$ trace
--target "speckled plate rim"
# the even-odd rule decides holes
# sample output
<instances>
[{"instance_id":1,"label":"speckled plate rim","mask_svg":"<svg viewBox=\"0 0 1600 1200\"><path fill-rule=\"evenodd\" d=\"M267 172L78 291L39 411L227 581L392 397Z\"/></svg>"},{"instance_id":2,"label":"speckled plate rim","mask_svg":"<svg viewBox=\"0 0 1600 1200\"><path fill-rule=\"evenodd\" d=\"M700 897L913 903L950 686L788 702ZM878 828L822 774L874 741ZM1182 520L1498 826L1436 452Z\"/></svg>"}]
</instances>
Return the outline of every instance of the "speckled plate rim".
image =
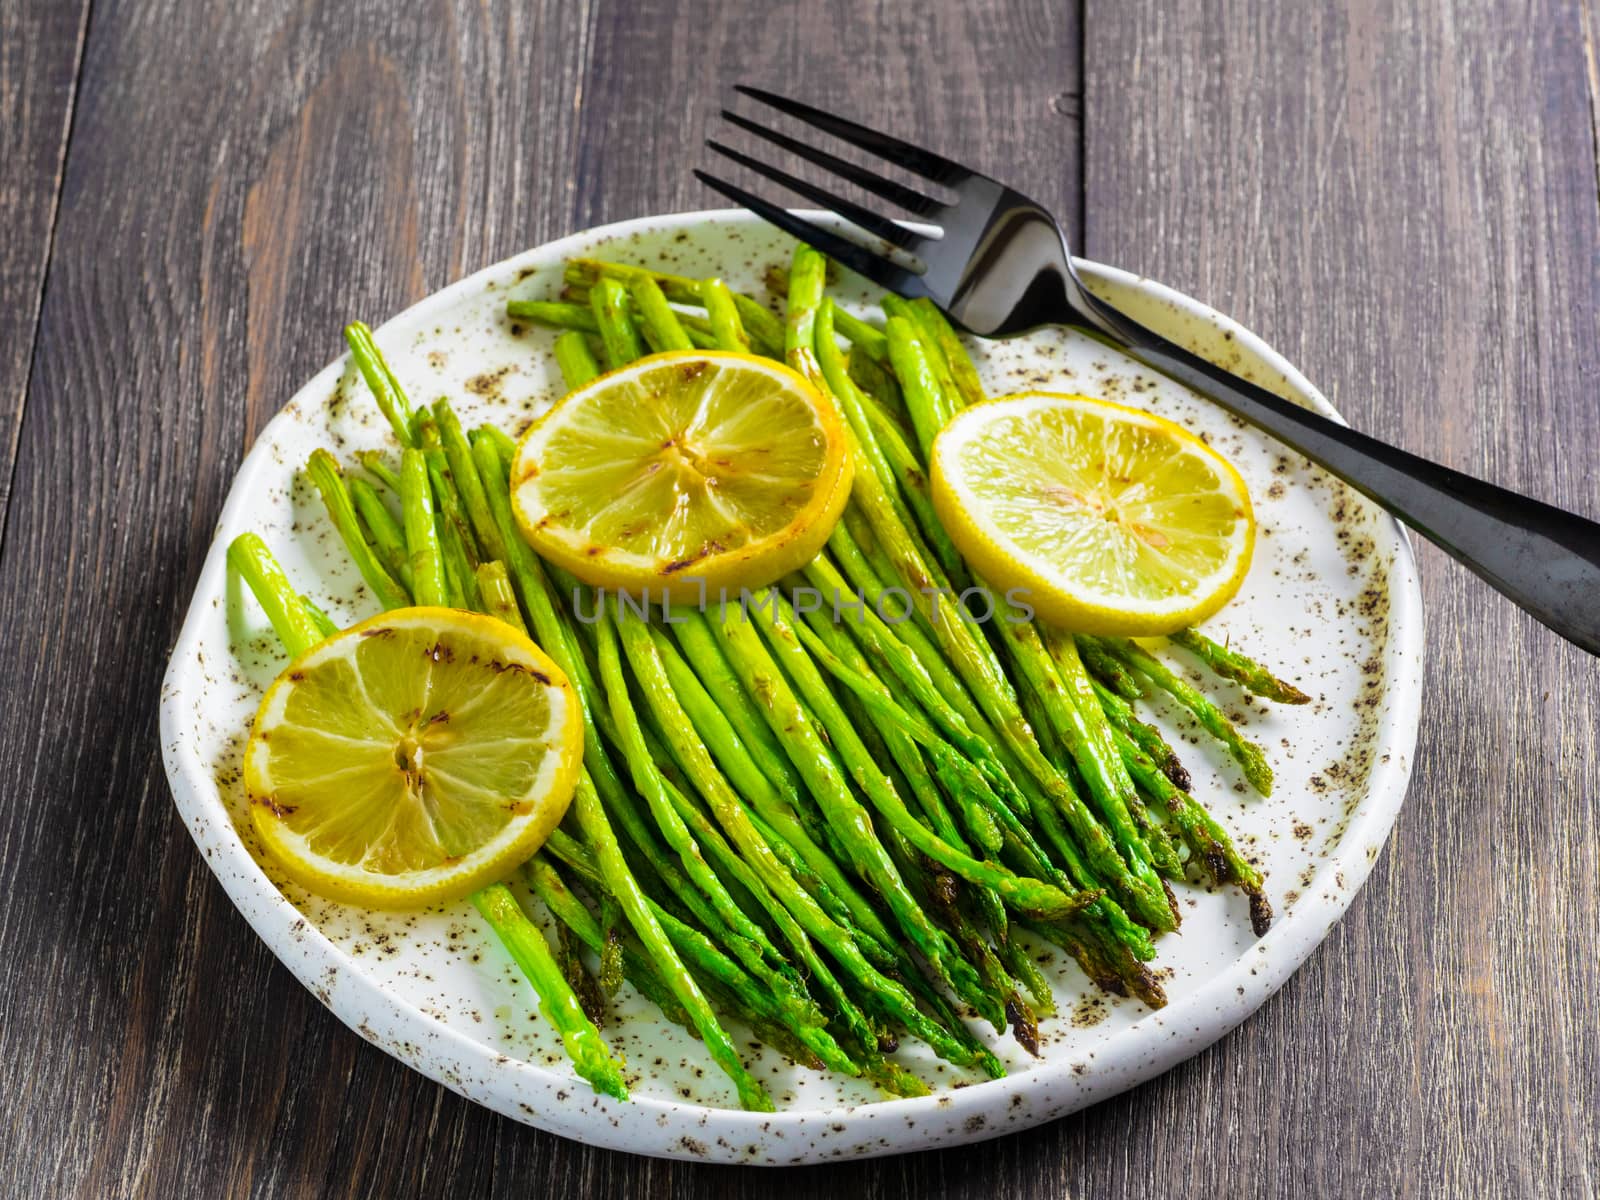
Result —
<instances>
[{"instance_id":1,"label":"speckled plate rim","mask_svg":"<svg viewBox=\"0 0 1600 1200\"><path fill-rule=\"evenodd\" d=\"M1423 609L1414 558L1403 526L1390 522L1396 540L1389 570L1390 630L1384 650L1384 717L1377 725L1369 789L1341 839L1293 910L1226 970L1103 1042L1084 1064L1055 1064L922 1098L764 1114L639 1098L621 1104L589 1094L571 1077L500 1053L454 1030L381 988L314 926L273 885L238 837L207 767L181 734L181 720L205 605L224 588L226 542L242 528L251 496L273 464L265 429L238 469L162 684L160 723L164 765L179 813L232 902L282 962L349 1027L416 1069L475 1102L539 1128L589 1144L654 1156L775 1165L866 1157L976 1141L1043 1123L1124 1091L1173 1067L1231 1031L1278 989L1324 939L1368 876L1405 798L1419 719L1422 681ZM494 277L570 256L600 238L624 238L635 232L757 222L743 210L713 210L634 219L570 235L492 265L422 300L384 326L407 325L444 310ZM1088 278L1135 290L1226 333L1285 380L1291 393L1313 409L1339 420L1332 406L1292 365L1238 323L1177 291L1118 269L1078 260ZM307 383L295 399L326 396L345 368L342 356Z\"/></svg>"}]
</instances>

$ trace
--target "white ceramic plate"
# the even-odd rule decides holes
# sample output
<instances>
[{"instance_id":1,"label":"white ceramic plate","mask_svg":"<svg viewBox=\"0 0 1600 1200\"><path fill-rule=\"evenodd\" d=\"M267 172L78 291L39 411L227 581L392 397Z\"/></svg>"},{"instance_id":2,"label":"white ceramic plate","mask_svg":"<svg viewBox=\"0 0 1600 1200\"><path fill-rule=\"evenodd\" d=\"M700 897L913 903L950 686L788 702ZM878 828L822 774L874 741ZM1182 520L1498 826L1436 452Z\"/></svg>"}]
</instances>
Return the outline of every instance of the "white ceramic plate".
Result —
<instances>
[{"instance_id":1,"label":"white ceramic plate","mask_svg":"<svg viewBox=\"0 0 1600 1200\"><path fill-rule=\"evenodd\" d=\"M881 1154L986 1138L1046 1121L1128 1088L1197 1052L1254 1011L1322 940L1365 878L1403 801L1417 725L1422 643L1420 595L1406 538L1391 519L1299 458L1101 345L1060 330L978 347L977 359L992 393L1029 386L1086 392L1147 407L1202 431L1238 465L1251 489L1261 525L1255 562L1242 594L1209 627L1301 684L1316 700L1303 708L1251 706L1237 690L1226 694L1231 708L1267 749L1279 782L1271 800L1249 795L1229 762L1169 710L1158 710L1195 777L1195 791L1263 868L1279 917L1266 938L1254 939L1240 895L1183 887L1183 931L1158 943L1171 1004L1159 1013L1097 993L1070 961L1041 947L1056 987L1060 1015L1042 1023L1043 1059L1031 1059L1007 1037L995 1043L1011 1074L993 1082L965 1076L911 1047L900 1054L935 1087L929 1097L887 1102L861 1084L800 1069L753 1047L753 1062L781 1108L777 1114L745 1114L699 1044L624 989L620 1017L605 1033L627 1057L631 1102L598 1098L573 1073L528 988L465 902L414 914L373 914L321 900L287 883L259 855L243 812L239 757L251 712L283 661L264 617L226 576L224 547L243 530L260 531L301 587L343 623L375 611L298 469L316 445L343 455L386 444L385 428L352 367L342 357L311 380L267 427L239 470L161 689L164 762L182 819L237 908L295 976L359 1034L466 1097L535 1126L589 1143L651 1155L776 1164ZM376 337L412 397L450 396L468 427L487 419L515 431L559 394L548 331L517 329L502 314L507 297L553 295L566 257L595 253L701 276L719 273L735 287L761 293L764 268L787 260L792 242L739 211L647 218L572 236L493 266L421 302L380 329ZM1252 335L1196 301L1111 268L1081 263L1094 288L1141 320L1326 414L1333 411L1304 378ZM872 290L847 282L840 296L864 306Z\"/></svg>"}]
</instances>

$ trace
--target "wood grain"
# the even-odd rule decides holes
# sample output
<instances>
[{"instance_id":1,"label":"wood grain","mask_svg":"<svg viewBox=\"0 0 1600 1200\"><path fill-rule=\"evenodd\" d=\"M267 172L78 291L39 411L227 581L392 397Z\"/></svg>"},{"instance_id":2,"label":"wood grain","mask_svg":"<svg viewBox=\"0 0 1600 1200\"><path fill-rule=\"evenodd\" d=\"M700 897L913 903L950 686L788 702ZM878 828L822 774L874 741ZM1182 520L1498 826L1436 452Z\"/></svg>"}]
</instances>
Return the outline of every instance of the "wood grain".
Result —
<instances>
[{"instance_id":1,"label":"wood grain","mask_svg":"<svg viewBox=\"0 0 1600 1200\"><path fill-rule=\"evenodd\" d=\"M958 104L929 106L910 133L1003 166L1008 157L1065 211L1076 211L1076 22L1042 3L941 10L933 28L900 9L784 4L763 18L775 44L751 38L748 15L615 4L270 5L148 0L95 7L18 462L11 536L0 561L0 611L17 647L0 707L0 770L11 785L0 815L0 1011L5 1014L0 1093L8 1097L0 1154L9 1191L40 1196L523 1194L542 1180L559 1195L769 1189L773 1176L651 1162L565 1143L470 1106L347 1032L272 959L234 912L173 815L154 736L157 682L232 472L257 428L338 346L339 325L357 315L374 322L474 267L594 221L709 203L685 172L733 75L786 80L785 56L806 54L804 86L869 118L890 118L879 75L854 73L865 46L934 87L970 96L980 64L1003 54L1027 68L990 95L1012 107L971 126ZM888 1163L855 1177L897 1180L908 1166ZM932 1187L939 1160L922 1157L910 1169ZM1035 141L1023 116L1049 121L1050 138ZM826 1172L802 1176L813 1191L838 1186Z\"/></svg>"},{"instance_id":2,"label":"wood grain","mask_svg":"<svg viewBox=\"0 0 1600 1200\"><path fill-rule=\"evenodd\" d=\"M43 279L51 248L58 194L88 9L87 0L46 4L19 0L0 0L0 179L0 353L0 543L3 533L37 323Z\"/></svg>"},{"instance_id":3,"label":"wood grain","mask_svg":"<svg viewBox=\"0 0 1600 1200\"><path fill-rule=\"evenodd\" d=\"M1152 1L1087 6L1087 253L1166 281L1237 316L1289 356L1357 426L1470 472L1593 515L1600 514L1595 383L1600 367L1600 227L1582 15L1573 5L1351 3L1345 7L1222 3L1200 10ZM1185 1177L1195 1194L1591 1196L1600 1181L1596 1128L1600 1050L1592 997L1600 907L1594 816L1600 785L1592 715L1600 703L1600 663L1560 642L1425 543L1420 545L1430 632L1424 715L1409 802L1370 883L1332 937L1272 1003L1220 1046L1146 1088L1080 1118L1083 1194L1124 1195L1150 1173ZM1094 1156L1091 1148L1127 1125L1145 1134L1142 1162ZM1161 1128L1191 1131L1184 1142L1151 1136Z\"/></svg>"},{"instance_id":4,"label":"wood grain","mask_svg":"<svg viewBox=\"0 0 1600 1200\"><path fill-rule=\"evenodd\" d=\"M84 6L0 0L0 219L0 314L0 437L21 430L0 572L0 618L14 648L0 715L0 1075L0 1179L29 1196L662 1195L1173 1195L1591 1195L1596 1187L1599 1046L1592 1009L1600 915L1595 724L1600 672L1434 553L1424 551L1432 655L1413 795L1368 888L1322 950L1250 1024L1189 1064L1127 1096L1020 1137L902 1159L771 1173L642 1160L567 1143L489 1114L402 1067L343 1028L275 962L234 912L174 816L155 745L156 684L233 470L256 429L338 347L339 325L356 316L375 322L455 277L525 246L600 221L716 203L687 176L732 82L750 80L819 101L986 167L1063 213L1085 253L1162 278L1239 316L1304 367L1359 426L1510 485L1600 514L1596 471L1600 205L1594 154L1592 16L1555 3L1313 6L1225 0L1202 9L1147 0L1062 6L1034 0L898 5L789 0L757 6L568 2L100 0L89 22L58 216L47 217Z\"/></svg>"}]
</instances>

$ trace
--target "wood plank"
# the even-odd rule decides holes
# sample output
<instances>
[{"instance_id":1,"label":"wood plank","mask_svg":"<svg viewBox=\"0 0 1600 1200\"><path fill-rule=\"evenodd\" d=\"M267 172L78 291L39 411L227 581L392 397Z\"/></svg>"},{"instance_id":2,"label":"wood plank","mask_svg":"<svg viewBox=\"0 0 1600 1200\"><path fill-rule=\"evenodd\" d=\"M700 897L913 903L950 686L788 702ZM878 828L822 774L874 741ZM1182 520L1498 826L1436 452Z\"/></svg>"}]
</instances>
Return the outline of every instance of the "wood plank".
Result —
<instances>
[{"instance_id":1,"label":"wood plank","mask_svg":"<svg viewBox=\"0 0 1600 1200\"><path fill-rule=\"evenodd\" d=\"M338 326L355 315L374 322L470 269L585 223L708 202L685 175L728 80L749 77L810 94L977 160L1020 172L1043 200L1076 211L1077 25L1074 10L1017 1L914 13L890 6L784 4L763 9L758 37L750 13L645 3L434 4L238 5L212 0L109 1L96 7L19 455L10 540L0 564L0 610L15 651L0 705L0 776L11 782L0 816L0 1012L5 1012L0 1094L7 1096L7 1180L24 1195L514 1195L683 1190L753 1194L771 1189L775 1176L645 1161L567 1143L491 1115L412 1073L343 1028L277 964L233 911L175 818L158 759L156 684L236 462L268 415L338 349ZM1019 1160L1016 1140L958 1158L926 1157L852 1168L849 1187L992 1189L997 1170L1018 1195L1059 1195L1061 1164ZM827 1170L784 1177L814 1195L840 1185ZM884 85L894 72L915 80L915 92ZM1017 70L987 79L995 61Z\"/></svg>"},{"instance_id":2,"label":"wood plank","mask_svg":"<svg viewBox=\"0 0 1600 1200\"><path fill-rule=\"evenodd\" d=\"M751 37L752 11L738 6L710 6L689 15L660 0L633 5L609 4L600 7L583 111L577 219L584 226L655 212L726 206L726 202L690 176L689 167L700 166L793 204L797 199L701 148L707 135L781 163L781 154L717 120L720 108L733 107L770 125L823 141L815 132L735 95L733 84L749 83L825 107L1001 175L1076 225L1080 202L1078 6L1011 0L923 7L841 1L768 3L760 8L760 37Z\"/></svg>"},{"instance_id":3,"label":"wood plank","mask_svg":"<svg viewBox=\"0 0 1600 1200\"><path fill-rule=\"evenodd\" d=\"M5 520L31 362L45 270L49 256L88 8L87 0L0 0L0 164L0 229L6 232L0 244L0 545L4 536Z\"/></svg>"},{"instance_id":4,"label":"wood plank","mask_svg":"<svg viewBox=\"0 0 1600 1200\"><path fill-rule=\"evenodd\" d=\"M9 900L0 912L7 1190L29 1195L431 1194L454 1171L465 1191L485 1193L497 1163L484 1149L510 1130L363 1044L281 970L233 911L176 819L158 758L157 683L230 477L255 428L339 347L339 325L356 314L375 322L467 270L570 227L572 123L529 116L572 111L590 9L584 4L432 6L425 11L374 2L286 6L144 0L96 5L48 284L0 585L0 611L19 650L0 701L0 757L9 792L0 815L0 877ZM513 1160L524 1167L557 1144L529 1136Z\"/></svg>"},{"instance_id":5,"label":"wood plank","mask_svg":"<svg viewBox=\"0 0 1600 1200\"><path fill-rule=\"evenodd\" d=\"M1583 15L1569 3L1420 5L1363 0L1347 6L1090 2L1086 19L1086 253L1167 281L1237 316L1298 363L1357 426L1464 469L1593 515L1600 514L1595 380L1600 369L1600 225ZM1302 972L1245 1028L1162 1080L1065 1123L1058 1142L1075 1189L1094 1196L1148 1194L1152 1181L1181 1179L1193 1195L1593 1195L1600 1152L1595 1129L1600 1040L1592 1015L1600 894L1592 811L1600 786L1592 715L1600 701L1600 663L1560 642L1425 544L1420 557L1431 629L1423 724L1410 798L1392 840L1356 906ZM1103 1154L1105 1145L1141 1147L1137 1154Z\"/></svg>"}]
</instances>

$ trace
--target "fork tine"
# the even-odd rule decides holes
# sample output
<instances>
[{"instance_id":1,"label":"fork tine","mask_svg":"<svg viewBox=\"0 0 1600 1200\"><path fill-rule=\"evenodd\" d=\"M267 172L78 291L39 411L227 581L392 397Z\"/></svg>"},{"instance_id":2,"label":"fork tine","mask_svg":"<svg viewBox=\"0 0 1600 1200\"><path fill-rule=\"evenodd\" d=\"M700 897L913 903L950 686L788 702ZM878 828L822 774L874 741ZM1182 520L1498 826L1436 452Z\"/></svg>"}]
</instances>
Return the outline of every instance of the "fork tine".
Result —
<instances>
[{"instance_id":1,"label":"fork tine","mask_svg":"<svg viewBox=\"0 0 1600 1200\"><path fill-rule=\"evenodd\" d=\"M906 186L877 174L863 167L764 126L731 110L724 109L721 114L728 122L810 162L920 217L933 217L948 207Z\"/></svg>"},{"instance_id":2,"label":"fork tine","mask_svg":"<svg viewBox=\"0 0 1600 1200\"><path fill-rule=\"evenodd\" d=\"M732 149L714 140L708 139L706 144L710 149L832 211L877 237L903 249L912 250L927 243L930 239L809 182L759 160Z\"/></svg>"},{"instance_id":3,"label":"fork tine","mask_svg":"<svg viewBox=\"0 0 1600 1200\"><path fill-rule=\"evenodd\" d=\"M800 217L743 189L696 168L693 173L702 183L751 211L792 236L816 248L848 268L886 288L909 298L915 298L928 294L920 277L854 242Z\"/></svg>"},{"instance_id":4,"label":"fork tine","mask_svg":"<svg viewBox=\"0 0 1600 1200\"><path fill-rule=\"evenodd\" d=\"M958 163L906 142L800 102L788 99L767 91L743 85L735 85L735 91L787 114L924 177L947 186L955 187L977 173Z\"/></svg>"}]
</instances>

